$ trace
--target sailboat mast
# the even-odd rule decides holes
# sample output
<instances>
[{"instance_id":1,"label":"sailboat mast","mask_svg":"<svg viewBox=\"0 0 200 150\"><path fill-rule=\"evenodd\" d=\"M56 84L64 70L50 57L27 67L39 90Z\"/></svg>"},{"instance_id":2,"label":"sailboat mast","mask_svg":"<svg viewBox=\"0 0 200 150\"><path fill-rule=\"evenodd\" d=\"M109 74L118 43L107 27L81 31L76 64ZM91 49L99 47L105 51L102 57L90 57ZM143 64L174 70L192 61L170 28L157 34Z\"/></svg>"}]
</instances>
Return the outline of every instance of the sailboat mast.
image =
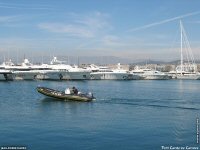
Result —
<instances>
[{"instance_id":1,"label":"sailboat mast","mask_svg":"<svg viewBox=\"0 0 200 150\"><path fill-rule=\"evenodd\" d=\"M183 40L183 35L182 34L183 30L182 27L183 29L182 25L182 21L180 19L180 25L181 39L181 74L182 76L183 68L183 48L182 50L183 46L182 44Z\"/></svg>"}]
</instances>

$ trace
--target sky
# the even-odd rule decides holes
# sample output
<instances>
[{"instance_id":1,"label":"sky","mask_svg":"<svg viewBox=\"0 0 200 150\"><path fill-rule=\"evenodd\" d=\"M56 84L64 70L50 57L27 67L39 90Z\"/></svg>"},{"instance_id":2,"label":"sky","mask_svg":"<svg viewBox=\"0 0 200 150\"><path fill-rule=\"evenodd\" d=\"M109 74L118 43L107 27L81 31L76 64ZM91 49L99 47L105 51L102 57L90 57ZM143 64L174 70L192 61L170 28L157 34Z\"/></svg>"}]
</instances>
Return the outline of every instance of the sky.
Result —
<instances>
[{"instance_id":1,"label":"sky","mask_svg":"<svg viewBox=\"0 0 200 150\"><path fill-rule=\"evenodd\" d=\"M21 57L25 54L27 57L56 56L78 56L82 57L87 56L93 57L94 56L112 56L130 59L131 60L143 59L162 60L166 61L180 58L180 32L179 21L182 20L185 29L193 52L196 59L200 59L200 0L194 0L145 0L141 1L137 0L53 0L36 0L32 1L22 0L0 0L0 46L1 60L4 57Z\"/></svg>"}]
</instances>

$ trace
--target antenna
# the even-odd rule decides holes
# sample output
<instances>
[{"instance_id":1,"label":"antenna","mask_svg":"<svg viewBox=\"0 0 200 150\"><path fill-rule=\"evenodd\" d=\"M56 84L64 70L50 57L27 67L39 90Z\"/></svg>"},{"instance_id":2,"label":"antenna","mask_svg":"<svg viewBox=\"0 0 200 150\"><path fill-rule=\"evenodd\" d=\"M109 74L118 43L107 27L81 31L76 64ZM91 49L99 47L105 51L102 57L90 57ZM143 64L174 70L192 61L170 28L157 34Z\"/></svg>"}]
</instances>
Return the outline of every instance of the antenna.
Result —
<instances>
[{"instance_id":1,"label":"antenna","mask_svg":"<svg viewBox=\"0 0 200 150\"><path fill-rule=\"evenodd\" d=\"M8 49L8 61L10 58L10 49Z\"/></svg>"},{"instance_id":2,"label":"antenna","mask_svg":"<svg viewBox=\"0 0 200 150\"><path fill-rule=\"evenodd\" d=\"M17 50L17 65L18 63L18 48Z\"/></svg>"},{"instance_id":3,"label":"antenna","mask_svg":"<svg viewBox=\"0 0 200 150\"><path fill-rule=\"evenodd\" d=\"M42 65L43 63L43 51L42 53Z\"/></svg>"},{"instance_id":4,"label":"antenna","mask_svg":"<svg viewBox=\"0 0 200 150\"><path fill-rule=\"evenodd\" d=\"M79 55L78 57L78 68L79 66Z\"/></svg>"}]
</instances>

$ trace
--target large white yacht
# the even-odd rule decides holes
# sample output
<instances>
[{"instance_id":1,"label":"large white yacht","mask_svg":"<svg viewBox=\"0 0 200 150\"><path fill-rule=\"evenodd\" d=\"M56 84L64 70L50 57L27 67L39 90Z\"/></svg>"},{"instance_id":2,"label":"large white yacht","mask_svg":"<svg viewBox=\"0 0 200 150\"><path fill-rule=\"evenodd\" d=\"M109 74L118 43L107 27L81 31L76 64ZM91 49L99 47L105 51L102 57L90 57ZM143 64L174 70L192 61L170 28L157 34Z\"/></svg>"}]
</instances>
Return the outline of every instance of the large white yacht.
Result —
<instances>
[{"instance_id":1,"label":"large white yacht","mask_svg":"<svg viewBox=\"0 0 200 150\"><path fill-rule=\"evenodd\" d=\"M24 59L24 61L19 65L15 65L11 60L4 62L3 63L0 67L5 69L6 70L12 71L12 76L14 80L34 80L38 74L39 74L41 70L45 70L50 68L47 68L47 66L38 65L34 65L30 63L28 59Z\"/></svg>"},{"instance_id":2,"label":"large white yacht","mask_svg":"<svg viewBox=\"0 0 200 150\"><path fill-rule=\"evenodd\" d=\"M9 61L3 62L3 65L2 63L1 68L4 68L5 70L9 70L13 72L13 79L16 80L30 80L34 79L34 75L35 75L37 74L33 73L31 69L27 66L23 65L24 66L20 65L15 65L11 60L11 58Z\"/></svg>"},{"instance_id":3,"label":"large white yacht","mask_svg":"<svg viewBox=\"0 0 200 150\"><path fill-rule=\"evenodd\" d=\"M171 76L168 75L162 72L156 70L146 69L148 68L142 69L140 69L137 65L133 71L130 72L135 75L138 75L142 78L140 79L151 80L164 80L171 79Z\"/></svg>"},{"instance_id":4,"label":"large white yacht","mask_svg":"<svg viewBox=\"0 0 200 150\"><path fill-rule=\"evenodd\" d=\"M118 68L117 69L113 69L113 70L105 66L97 67L94 68L98 68L98 69L92 72L91 71L90 77L91 75L91 79L100 80L104 79L107 80L125 80L132 79L132 75L129 72L129 71L121 69L120 66L120 64L118 64Z\"/></svg>"},{"instance_id":5,"label":"large white yacht","mask_svg":"<svg viewBox=\"0 0 200 150\"><path fill-rule=\"evenodd\" d=\"M64 63L66 62L57 60L57 56L56 58L55 56L48 66L52 70L45 70L41 71L39 75L36 77L39 79L57 80L79 80L90 79L90 71L86 69L80 68L79 67L74 65L74 66L69 65L65 64Z\"/></svg>"}]
</instances>

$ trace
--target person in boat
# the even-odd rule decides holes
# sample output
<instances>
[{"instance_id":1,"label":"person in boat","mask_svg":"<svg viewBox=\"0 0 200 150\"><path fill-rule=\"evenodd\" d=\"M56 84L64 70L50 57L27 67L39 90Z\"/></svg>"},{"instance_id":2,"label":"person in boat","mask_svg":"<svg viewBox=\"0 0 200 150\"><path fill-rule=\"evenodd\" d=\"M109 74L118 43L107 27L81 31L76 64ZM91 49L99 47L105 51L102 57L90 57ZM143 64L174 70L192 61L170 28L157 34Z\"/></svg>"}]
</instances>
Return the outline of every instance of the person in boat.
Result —
<instances>
[{"instance_id":1,"label":"person in boat","mask_svg":"<svg viewBox=\"0 0 200 150\"><path fill-rule=\"evenodd\" d=\"M78 90L74 87L72 89L74 94L78 95L76 94L78 94Z\"/></svg>"}]
</instances>

